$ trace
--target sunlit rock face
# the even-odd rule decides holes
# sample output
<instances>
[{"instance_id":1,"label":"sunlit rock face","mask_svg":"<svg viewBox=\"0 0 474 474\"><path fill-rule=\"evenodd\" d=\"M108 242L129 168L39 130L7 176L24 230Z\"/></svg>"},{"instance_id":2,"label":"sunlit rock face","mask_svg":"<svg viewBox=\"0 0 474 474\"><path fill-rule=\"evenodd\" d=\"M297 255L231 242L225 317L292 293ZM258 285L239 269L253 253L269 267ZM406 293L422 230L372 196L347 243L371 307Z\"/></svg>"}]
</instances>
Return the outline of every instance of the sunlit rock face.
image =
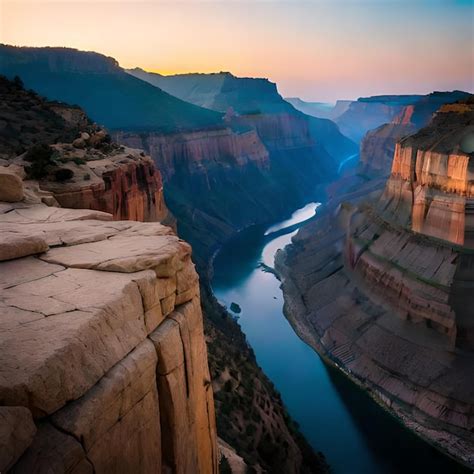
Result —
<instances>
[{"instance_id":1,"label":"sunlit rock face","mask_svg":"<svg viewBox=\"0 0 474 474\"><path fill-rule=\"evenodd\" d=\"M404 106L399 113L390 122L368 131L361 141L360 154L360 164L359 168L361 172L370 176L377 175L389 176L390 172L395 148L397 141L404 137L412 134L428 124L438 109L444 104L451 102L455 102L469 96L469 94L461 91L454 91L452 92L435 92L421 97L412 104Z\"/></svg>"},{"instance_id":2,"label":"sunlit rock face","mask_svg":"<svg viewBox=\"0 0 474 474\"><path fill-rule=\"evenodd\" d=\"M461 107L455 104L441 108L430 125L418 133L403 140L396 145L391 173L383 200L384 206L383 213L404 225L409 225L413 231L441 239L470 248L474 247L473 232L472 201L474 190L474 169L471 155L462 151L461 146L464 138L474 131L474 107L470 104L465 104Z\"/></svg>"},{"instance_id":3,"label":"sunlit rock face","mask_svg":"<svg viewBox=\"0 0 474 474\"><path fill-rule=\"evenodd\" d=\"M277 266L282 278L288 315L301 337L344 369L347 373L372 391L378 400L396 413L406 425L467 464L474 465L473 409L474 405L474 387L471 374L474 361L474 326L472 316L474 301L474 261L472 253L471 205L473 176L470 163L472 156L462 150L461 143L472 133L474 125L473 102L469 100L442 107L428 126L397 143L391 173L384 190L363 202L363 194L347 195L348 203L330 206L319 219L303 228L293 240L293 246L278 255Z\"/></svg>"},{"instance_id":4,"label":"sunlit rock face","mask_svg":"<svg viewBox=\"0 0 474 474\"><path fill-rule=\"evenodd\" d=\"M358 144L367 132L376 128L383 124L389 123L397 117L405 107L413 104L423 96L415 95L394 95L392 96L377 96L362 98L350 103L348 109L335 120L341 131L341 132L356 142Z\"/></svg>"},{"instance_id":5,"label":"sunlit rock face","mask_svg":"<svg viewBox=\"0 0 474 474\"><path fill-rule=\"evenodd\" d=\"M0 429L9 456L1 458L1 469L16 472L51 469L55 472L163 472L170 468L173 472L217 473L215 420L200 306L198 280L190 256L190 247L175 236L170 228L157 223L140 223L129 221L113 221L110 214L87 210L75 210L20 203L1 207L1 272L2 340L0 386L0 412L5 422Z\"/></svg>"}]
</instances>

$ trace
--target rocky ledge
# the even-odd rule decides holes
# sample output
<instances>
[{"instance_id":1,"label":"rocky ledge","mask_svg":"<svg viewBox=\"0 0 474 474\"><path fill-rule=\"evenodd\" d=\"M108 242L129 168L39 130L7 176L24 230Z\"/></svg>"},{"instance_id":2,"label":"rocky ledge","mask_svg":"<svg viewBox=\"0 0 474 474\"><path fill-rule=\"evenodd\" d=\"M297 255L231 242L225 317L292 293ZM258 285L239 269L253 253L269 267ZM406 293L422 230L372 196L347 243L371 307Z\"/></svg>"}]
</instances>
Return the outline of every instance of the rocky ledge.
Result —
<instances>
[{"instance_id":1,"label":"rocky ledge","mask_svg":"<svg viewBox=\"0 0 474 474\"><path fill-rule=\"evenodd\" d=\"M200 305L198 279L191 258L191 247L174 235L171 229L160 224L113 220L110 214L89 210L73 210L20 202L0 205L0 303L1 309L0 328L0 470L16 472L143 472L217 472L217 454L214 409Z\"/></svg>"}]
</instances>

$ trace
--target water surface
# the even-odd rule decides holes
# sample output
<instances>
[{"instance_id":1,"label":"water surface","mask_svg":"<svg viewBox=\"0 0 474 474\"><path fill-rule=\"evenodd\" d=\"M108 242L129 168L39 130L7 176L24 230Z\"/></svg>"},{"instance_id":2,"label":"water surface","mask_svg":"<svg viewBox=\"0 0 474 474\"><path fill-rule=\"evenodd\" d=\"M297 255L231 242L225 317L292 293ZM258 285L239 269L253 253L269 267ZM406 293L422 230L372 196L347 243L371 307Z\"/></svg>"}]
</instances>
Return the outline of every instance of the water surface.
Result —
<instances>
[{"instance_id":1,"label":"water surface","mask_svg":"<svg viewBox=\"0 0 474 474\"><path fill-rule=\"evenodd\" d=\"M325 455L335 474L416 473L445 474L469 472L405 429L398 421L383 410L360 389L338 371L326 365L313 350L299 339L282 313L283 299L278 280L259 266L260 261L272 267L275 252L290 242L291 236L295 233L294 224L308 218L317 208L316 203L311 203L288 219L269 228L255 226L240 233L219 251L214 263L213 289L217 298L228 307L233 302L238 303L242 310L239 322L255 352L259 364L278 389L290 414L299 424L301 430L315 450L321 450ZM291 232L281 236L282 229L290 226ZM271 233L277 231L278 236L273 239Z\"/></svg>"}]
</instances>

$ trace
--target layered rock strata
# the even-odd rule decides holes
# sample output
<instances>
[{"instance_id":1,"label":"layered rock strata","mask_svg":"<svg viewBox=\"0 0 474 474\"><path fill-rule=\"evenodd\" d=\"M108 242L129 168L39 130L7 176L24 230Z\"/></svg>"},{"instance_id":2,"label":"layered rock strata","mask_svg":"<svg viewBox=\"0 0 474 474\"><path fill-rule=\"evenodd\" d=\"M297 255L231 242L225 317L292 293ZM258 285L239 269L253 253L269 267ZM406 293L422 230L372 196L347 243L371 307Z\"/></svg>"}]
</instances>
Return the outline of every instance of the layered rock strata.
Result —
<instances>
[{"instance_id":1,"label":"layered rock strata","mask_svg":"<svg viewBox=\"0 0 474 474\"><path fill-rule=\"evenodd\" d=\"M474 337L472 316L474 280L472 249L466 236L470 231L469 221L471 176L468 172L471 155L461 150L459 144L472 130L472 105L466 104L454 110L451 106L441 109L431 125L397 144L391 176L382 195L368 204L330 204L321 218L303 228L294 239L291 247L277 256L277 268L282 277L286 314L300 336L359 383L366 387L375 398L399 416L406 425L437 446L472 467L474 463L473 411L474 405L474 387L472 380Z\"/></svg>"},{"instance_id":2,"label":"layered rock strata","mask_svg":"<svg viewBox=\"0 0 474 474\"><path fill-rule=\"evenodd\" d=\"M17 472L217 472L217 452L213 402L200 307L198 279L191 261L190 247L161 224L111 220L110 214L87 210L74 210L35 205L12 204L1 206L1 294L2 318L0 387L2 456L0 469Z\"/></svg>"},{"instance_id":3,"label":"layered rock strata","mask_svg":"<svg viewBox=\"0 0 474 474\"><path fill-rule=\"evenodd\" d=\"M469 96L469 94L461 91L454 91L450 92L434 92L422 97L412 104L405 106L390 122L368 131L362 139L360 149L360 162L359 171L370 176L377 175L382 175L389 176L396 143L402 138L412 134L428 124L433 117L436 111L444 104L451 102L455 102Z\"/></svg>"},{"instance_id":4,"label":"layered rock strata","mask_svg":"<svg viewBox=\"0 0 474 474\"><path fill-rule=\"evenodd\" d=\"M474 191L474 173L472 163L472 153L463 150L461 144L465 138L474 133L474 104L462 104L465 108L460 111L453 110L452 106L442 107L428 127L423 128L419 133L402 140L396 145L390 177L381 204L381 212L388 218L417 232L448 241L455 244L469 248L474 248L474 218L472 214Z\"/></svg>"}]
</instances>

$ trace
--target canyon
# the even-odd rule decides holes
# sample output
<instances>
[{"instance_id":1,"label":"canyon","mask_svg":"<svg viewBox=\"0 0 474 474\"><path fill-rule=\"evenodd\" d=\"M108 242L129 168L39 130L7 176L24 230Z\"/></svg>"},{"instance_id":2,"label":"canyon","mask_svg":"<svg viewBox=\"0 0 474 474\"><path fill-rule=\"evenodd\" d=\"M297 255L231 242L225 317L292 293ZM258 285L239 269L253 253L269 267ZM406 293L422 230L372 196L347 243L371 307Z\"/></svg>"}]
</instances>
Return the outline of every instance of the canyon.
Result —
<instances>
[{"instance_id":1,"label":"canyon","mask_svg":"<svg viewBox=\"0 0 474 474\"><path fill-rule=\"evenodd\" d=\"M15 81L0 77L2 104L0 119L8 124L0 130L1 272L3 277L1 299L5 317L1 346L0 409L2 417L0 469L15 472L111 472L218 472L218 462L223 457L241 468L280 472L326 472L324 459L314 453L293 424L276 390L259 367L241 329L199 281L191 257L191 247L174 235L175 220L164 204L162 178L150 157L140 150L119 145L102 128L91 122L80 108L47 101ZM252 446L242 443L241 434L250 424L249 407L253 405L261 416ZM228 406L234 404L239 423L231 421ZM213 391L217 397L217 418L214 414ZM229 441L216 438L216 419L220 435ZM274 452L285 453L285 457L275 457ZM236 391L227 389L234 382Z\"/></svg>"},{"instance_id":2,"label":"canyon","mask_svg":"<svg viewBox=\"0 0 474 474\"><path fill-rule=\"evenodd\" d=\"M341 134L333 122L307 116L297 111L278 94L275 84L263 79L237 78L229 74L217 75L202 75L205 82L217 79L225 83L225 93L220 94L220 89L212 89L212 95L220 95L219 106L211 110L186 102L145 81L133 76L120 67L114 59L99 54L63 48L18 48L0 45L0 72L12 79L17 74L24 83L50 99L79 104L94 121L106 127L113 138L125 146L141 148L151 156L163 176L165 200L176 219L179 233L193 245L198 266L204 268L215 250L238 229L258 222L269 221L303 204L308 196L318 193L318 185L336 175L338 162L356 150L355 144ZM284 186L288 190L284 196L280 191Z\"/></svg>"},{"instance_id":3,"label":"canyon","mask_svg":"<svg viewBox=\"0 0 474 474\"><path fill-rule=\"evenodd\" d=\"M4 269L13 268L21 282L5 285L5 306L9 312L26 311L53 341L36 358L25 349L25 379L17 380L11 393L7 381L13 378L14 340L31 342L31 333L14 323L5 356L4 415L9 456L4 465L22 472L48 458L71 471L149 470L161 465L174 472L217 472L218 457L251 472L327 472L324 456L310 446L288 414L279 393L257 364L257 359L235 319L219 303L211 292L212 258L241 229L278 221L292 210L327 193L333 199L318 218L301 230L286 253L278 252L276 270L282 279L288 317L298 334L394 412L413 430L467 464L472 464L471 401L472 330L469 314L472 284L470 250L472 246L470 149L461 147L472 127L472 104L468 101L444 106L426 127L438 105L467 96L458 91L420 96L378 96L343 104L335 122L303 114L281 98L276 85L265 79L239 78L229 73L162 76L138 70L124 71L112 57L64 48L16 48L0 44L0 70L14 81L0 80L4 102L0 111L1 193L5 240ZM327 187L339 174L339 165L356 154L360 140L363 173L349 174ZM67 390L43 394L43 374L56 374ZM128 465L111 464L132 431ZM60 314L63 334L72 329L71 337L56 337L47 326ZM104 329L104 343L96 341L86 329L94 321ZM75 339L84 344L70 374L67 369L69 351L76 352ZM99 364L87 359L89 347L100 349ZM55 449L60 436L68 436L67 453ZM106 418L95 435L91 423L105 411ZM119 314L117 331L110 331L110 312ZM113 340L132 326L129 341ZM392 148L395 154L389 180L385 183ZM110 401L120 407L112 413L102 408ZM84 326L73 318L76 312L85 313ZM46 314L44 308L58 304L58 313ZM104 294L92 296L103 280ZM11 410L17 398L25 410ZM22 86L47 95L48 102ZM38 264L46 271L35 276ZM145 442L143 432L154 433ZM144 375L136 367L148 367Z\"/></svg>"},{"instance_id":4,"label":"canyon","mask_svg":"<svg viewBox=\"0 0 474 474\"><path fill-rule=\"evenodd\" d=\"M472 264L471 217L472 179L470 166L473 151L462 146L473 131L474 108L471 97L455 103L441 106L430 123L416 133L397 141L390 176L382 190L370 181L328 203L317 219L302 228L292 240L292 245L276 255L276 266L285 296L285 313L296 332L321 355L366 389L379 403L388 408L407 426L428 441L472 468L473 463L472 410L474 397L472 382Z\"/></svg>"}]
</instances>

